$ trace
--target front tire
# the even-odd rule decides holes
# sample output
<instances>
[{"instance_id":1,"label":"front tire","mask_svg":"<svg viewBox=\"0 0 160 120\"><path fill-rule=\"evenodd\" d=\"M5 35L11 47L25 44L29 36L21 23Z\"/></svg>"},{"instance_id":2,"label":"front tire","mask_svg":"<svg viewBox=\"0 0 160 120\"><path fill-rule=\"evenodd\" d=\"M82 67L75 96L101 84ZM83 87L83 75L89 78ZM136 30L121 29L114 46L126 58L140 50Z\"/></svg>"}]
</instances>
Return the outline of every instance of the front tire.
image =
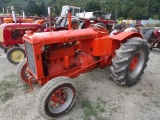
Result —
<instances>
[{"instance_id":1,"label":"front tire","mask_svg":"<svg viewBox=\"0 0 160 120\"><path fill-rule=\"evenodd\" d=\"M16 73L19 80L21 82L24 84L29 84L29 74L27 70L27 59L25 58L18 64ZM38 82L37 81L35 78L32 78L31 82L34 83Z\"/></svg>"},{"instance_id":2,"label":"front tire","mask_svg":"<svg viewBox=\"0 0 160 120\"><path fill-rule=\"evenodd\" d=\"M23 48L19 47L13 47L8 50L6 56L7 54L7 59L10 63L15 64L17 64L22 61L25 57L25 52Z\"/></svg>"},{"instance_id":3,"label":"front tire","mask_svg":"<svg viewBox=\"0 0 160 120\"><path fill-rule=\"evenodd\" d=\"M111 75L113 79L118 85L131 86L135 85L139 80L141 75L143 74L145 68L146 68L149 57L149 51L148 46L146 41L141 38L134 37L126 41L125 43L121 44L120 48L117 51L116 49L116 54L114 58L112 58L112 66L110 67L111 73Z\"/></svg>"},{"instance_id":4,"label":"front tire","mask_svg":"<svg viewBox=\"0 0 160 120\"><path fill-rule=\"evenodd\" d=\"M46 119L52 120L51 119L63 116L66 113L72 108L76 98L76 86L75 84L70 78L66 77L58 77L51 80L44 85L40 91L38 95L37 102L37 108L40 115Z\"/></svg>"}]
</instances>

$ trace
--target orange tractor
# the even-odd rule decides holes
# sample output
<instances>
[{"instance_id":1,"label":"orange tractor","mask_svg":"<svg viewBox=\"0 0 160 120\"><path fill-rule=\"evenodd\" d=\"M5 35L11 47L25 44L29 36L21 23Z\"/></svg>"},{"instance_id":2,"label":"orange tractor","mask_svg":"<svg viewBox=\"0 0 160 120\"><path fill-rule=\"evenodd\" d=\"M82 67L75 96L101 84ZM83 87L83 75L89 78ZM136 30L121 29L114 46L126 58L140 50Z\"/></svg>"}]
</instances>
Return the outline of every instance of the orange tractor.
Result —
<instances>
[{"instance_id":1,"label":"orange tractor","mask_svg":"<svg viewBox=\"0 0 160 120\"><path fill-rule=\"evenodd\" d=\"M136 32L122 32L116 35L109 35L107 29L99 25L95 24L86 29L73 30L71 26L71 10L73 9L68 9L68 16L69 30L60 31L56 31L37 33L33 33L32 31L28 31L23 37L26 53L26 59L20 62L17 68L17 75L19 80L30 85L30 91L32 91L32 83L38 82L39 85L44 85L38 94L37 103L38 112L46 119L51 119L59 117L63 115L69 111L73 106L75 102L77 94L76 86L72 79L78 76L82 73L98 68L103 68L109 66L111 71L111 75L114 81L119 85L128 86L132 86L136 84L139 80L145 69L149 58L149 48L147 42L143 39L142 35Z\"/></svg>"}]
</instances>

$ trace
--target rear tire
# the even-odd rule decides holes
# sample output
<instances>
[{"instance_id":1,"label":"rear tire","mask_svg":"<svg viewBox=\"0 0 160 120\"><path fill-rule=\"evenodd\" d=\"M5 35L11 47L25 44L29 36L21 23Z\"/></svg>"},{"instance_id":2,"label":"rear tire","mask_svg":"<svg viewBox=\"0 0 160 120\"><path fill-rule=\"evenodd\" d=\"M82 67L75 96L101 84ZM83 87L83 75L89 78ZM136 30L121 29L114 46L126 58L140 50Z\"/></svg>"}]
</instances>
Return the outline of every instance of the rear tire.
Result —
<instances>
[{"instance_id":1,"label":"rear tire","mask_svg":"<svg viewBox=\"0 0 160 120\"><path fill-rule=\"evenodd\" d=\"M134 37L126 41L125 43L121 44L120 48L117 51L116 49L116 54L114 58L112 58L112 66L110 67L111 73L111 75L113 79L118 85L131 86L135 85L139 80L141 75L143 74L145 68L146 68L149 57L149 51L148 46L146 41L141 38Z\"/></svg>"},{"instance_id":2,"label":"rear tire","mask_svg":"<svg viewBox=\"0 0 160 120\"><path fill-rule=\"evenodd\" d=\"M8 50L6 56L7 54L7 59L10 63L15 64L17 64L22 61L25 57L25 52L23 48L19 47L13 47Z\"/></svg>"},{"instance_id":3,"label":"rear tire","mask_svg":"<svg viewBox=\"0 0 160 120\"><path fill-rule=\"evenodd\" d=\"M152 29L148 30L146 33L145 31L144 38L148 43L149 45L149 49L152 50L155 44L154 42L156 39L154 36L154 31L155 30Z\"/></svg>"},{"instance_id":4,"label":"rear tire","mask_svg":"<svg viewBox=\"0 0 160 120\"><path fill-rule=\"evenodd\" d=\"M83 22L82 21L79 25L78 29L85 29L85 23Z\"/></svg>"},{"instance_id":5,"label":"rear tire","mask_svg":"<svg viewBox=\"0 0 160 120\"><path fill-rule=\"evenodd\" d=\"M40 115L46 119L50 120L54 120L52 119L63 116L66 113L73 107L76 97L76 86L75 84L70 78L66 77L56 77L45 84L40 91L38 95L37 102L37 108Z\"/></svg>"},{"instance_id":6,"label":"rear tire","mask_svg":"<svg viewBox=\"0 0 160 120\"><path fill-rule=\"evenodd\" d=\"M80 21L77 19L72 19L71 23L72 25L72 29L74 29L74 30L79 28Z\"/></svg>"}]
</instances>

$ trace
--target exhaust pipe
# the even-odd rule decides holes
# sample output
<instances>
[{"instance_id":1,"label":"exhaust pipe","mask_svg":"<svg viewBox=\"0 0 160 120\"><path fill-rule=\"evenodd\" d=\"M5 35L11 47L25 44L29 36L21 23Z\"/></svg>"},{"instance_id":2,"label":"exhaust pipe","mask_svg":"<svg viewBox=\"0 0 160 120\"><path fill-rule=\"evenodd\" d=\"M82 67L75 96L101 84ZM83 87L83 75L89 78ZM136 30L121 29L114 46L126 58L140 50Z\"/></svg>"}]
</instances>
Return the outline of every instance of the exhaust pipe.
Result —
<instances>
[{"instance_id":1,"label":"exhaust pipe","mask_svg":"<svg viewBox=\"0 0 160 120\"><path fill-rule=\"evenodd\" d=\"M24 19L26 18L25 14L24 10L22 14Z\"/></svg>"},{"instance_id":2,"label":"exhaust pipe","mask_svg":"<svg viewBox=\"0 0 160 120\"><path fill-rule=\"evenodd\" d=\"M15 8L14 6L11 6L12 14L14 22L16 23L17 21L16 15Z\"/></svg>"},{"instance_id":3,"label":"exhaust pipe","mask_svg":"<svg viewBox=\"0 0 160 120\"><path fill-rule=\"evenodd\" d=\"M6 8L7 14L9 14L9 7Z\"/></svg>"},{"instance_id":4,"label":"exhaust pipe","mask_svg":"<svg viewBox=\"0 0 160 120\"><path fill-rule=\"evenodd\" d=\"M3 7L3 14L5 14L5 9Z\"/></svg>"},{"instance_id":5,"label":"exhaust pipe","mask_svg":"<svg viewBox=\"0 0 160 120\"><path fill-rule=\"evenodd\" d=\"M68 30L71 30L72 28L71 18L72 14L72 8L70 6L68 9Z\"/></svg>"},{"instance_id":6,"label":"exhaust pipe","mask_svg":"<svg viewBox=\"0 0 160 120\"><path fill-rule=\"evenodd\" d=\"M52 30L52 21L51 18L52 20L51 15L51 7L48 7L48 11L49 23L50 33Z\"/></svg>"}]
</instances>

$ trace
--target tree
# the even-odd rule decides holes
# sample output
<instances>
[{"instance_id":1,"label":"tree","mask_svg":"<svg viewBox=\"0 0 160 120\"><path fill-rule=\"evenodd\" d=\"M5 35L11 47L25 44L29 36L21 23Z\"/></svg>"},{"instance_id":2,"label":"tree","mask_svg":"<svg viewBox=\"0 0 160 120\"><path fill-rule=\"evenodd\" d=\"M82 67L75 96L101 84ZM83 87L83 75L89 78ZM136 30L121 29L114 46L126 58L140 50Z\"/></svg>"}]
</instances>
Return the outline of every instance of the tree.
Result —
<instances>
[{"instance_id":1,"label":"tree","mask_svg":"<svg viewBox=\"0 0 160 120\"><path fill-rule=\"evenodd\" d=\"M141 12L139 7L135 6L128 12L128 18L137 19L141 19Z\"/></svg>"},{"instance_id":2,"label":"tree","mask_svg":"<svg viewBox=\"0 0 160 120\"><path fill-rule=\"evenodd\" d=\"M40 15L38 13L40 12L37 12L41 10L40 9L39 7L34 0L29 0L27 5L26 6L26 10L28 15L36 15L34 14Z\"/></svg>"},{"instance_id":3,"label":"tree","mask_svg":"<svg viewBox=\"0 0 160 120\"><path fill-rule=\"evenodd\" d=\"M41 2L37 2L38 7L36 8L38 9L37 14L41 16L43 16L47 15L48 11L47 13L47 7L43 1Z\"/></svg>"},{"instance_id":4,"label":"tree","mask_svg":"<svg viewBox=\"0 0 160 120\"><path fill-rule=\"evenodd\" d=\"M123 17L119 17L118 20L124 20L124 18Z\"/></svg>"},{"instance_id":5,"label":"tree","mask_svg":"<svg viewBox=\"0 0 160 120\"><path fill-rule=\"evenodd\" d=\"M154 17L154 20L158 20L159 18L158 14L157 16L156 14Z\"/></svg>"},{"instance_id":6,"label":"tree","mask_svg":"<svg viewBox=\"0 0 160 120\"><path fill-rule=\"evenodd\" d=\"M85 7L85 11L91 12L92 11L101 11L101 7L99 2L93 1L95 2L88 2Z\"/></svg>"}]
</instances>

